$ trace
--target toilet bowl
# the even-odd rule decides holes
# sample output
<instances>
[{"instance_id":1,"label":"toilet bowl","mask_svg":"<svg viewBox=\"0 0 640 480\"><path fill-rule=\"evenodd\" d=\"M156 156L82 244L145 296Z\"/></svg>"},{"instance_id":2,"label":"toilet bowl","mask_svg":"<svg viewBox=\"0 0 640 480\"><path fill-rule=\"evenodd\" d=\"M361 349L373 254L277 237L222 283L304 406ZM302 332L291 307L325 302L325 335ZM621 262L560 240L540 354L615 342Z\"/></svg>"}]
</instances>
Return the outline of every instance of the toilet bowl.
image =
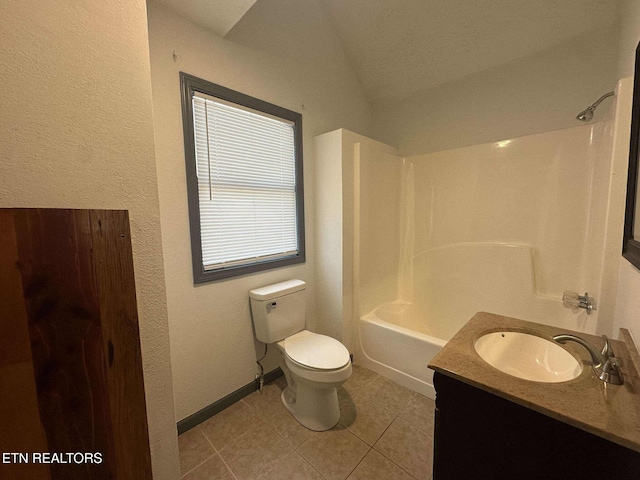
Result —
<instances>
[{"instance_id":1,"label":"toilet bowl","mask_svg":"<svg viewBox=\"0 0 640 480\"><path fill-rule=\"evenodd\" d=\"M337 424L340 418L340 412L337 394L337 388L351 376L352 368L348 351L340 342L330 337L304 330L278 343L281 368L287 381L287 386L281 394L282 403L293 416L304 426L315 431L329 430Z\"/></svg>"},{"instance_id":2,"label":"toilet bowl","mask_svg":"<svg viewBox=\"0 0 640 480\"><path fill-rule=\"evenodd\" d=\"M350 355L346 347L337 340L331 337L315 333L305 329L305 282L298 280L291 280L249 291L254 327L257 339L265 343L276 343L279 350L279 362L287 382L287 386L281 396L282 402L289 412L303 425L311 430L322 431L331 429L338 423L340 416L337 394L337 388L349 378L352 372Z\"/></svg>"}]
</instances>

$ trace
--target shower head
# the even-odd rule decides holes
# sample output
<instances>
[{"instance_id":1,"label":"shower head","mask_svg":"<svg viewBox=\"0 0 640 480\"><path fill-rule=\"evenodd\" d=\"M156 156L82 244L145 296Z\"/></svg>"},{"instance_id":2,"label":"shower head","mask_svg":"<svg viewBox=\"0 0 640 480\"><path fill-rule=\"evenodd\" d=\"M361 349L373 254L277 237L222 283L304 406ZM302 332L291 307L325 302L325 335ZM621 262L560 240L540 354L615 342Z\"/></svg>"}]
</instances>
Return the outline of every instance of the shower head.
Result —
<instances>
[{"instance_id":1,"label":"shower head","mask_svg":"<svg viewBox=\"0 0 640 480\"><path fill-rule=\"evenodd\" d=\"M588 122L592 120L594 115L595 110L600 103L605 99L609 97L614 95L613 91L607 93L602 96L586 109L580 112L576 117L576 119L584 122Z\"/></svg>"}]
</instances>

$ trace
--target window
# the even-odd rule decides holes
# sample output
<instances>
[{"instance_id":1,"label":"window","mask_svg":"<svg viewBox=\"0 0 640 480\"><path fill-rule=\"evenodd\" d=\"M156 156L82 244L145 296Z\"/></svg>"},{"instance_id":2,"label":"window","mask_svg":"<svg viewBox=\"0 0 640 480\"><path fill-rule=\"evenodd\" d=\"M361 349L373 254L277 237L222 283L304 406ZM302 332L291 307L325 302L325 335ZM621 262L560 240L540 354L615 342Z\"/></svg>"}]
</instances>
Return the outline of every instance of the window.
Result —
<instances>
[{"instance_id":1,"label":"window","mask_svg":"<svg viewBox=\"0 0 640 480\"><path fill-rule=\"evenodd\" d=\"M189 75L181 73L182 100L186 167L194 282L200 283L305 262L302 163L302 119L300 114Z\"/></svg>"}]
</instances>

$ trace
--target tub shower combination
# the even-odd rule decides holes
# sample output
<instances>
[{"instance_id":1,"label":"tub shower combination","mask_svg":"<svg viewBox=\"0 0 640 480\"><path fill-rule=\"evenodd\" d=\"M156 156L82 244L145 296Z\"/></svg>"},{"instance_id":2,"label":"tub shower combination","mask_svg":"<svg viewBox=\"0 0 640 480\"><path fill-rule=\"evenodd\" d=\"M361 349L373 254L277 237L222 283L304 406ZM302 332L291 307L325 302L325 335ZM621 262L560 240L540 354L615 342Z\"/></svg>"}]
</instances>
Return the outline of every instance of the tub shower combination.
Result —
<instances>
[{"instance_id":1,"label":"tub shower combination","mask_svg":"<svg viewBox=\"0 0 640 480\"><path fill-rule=\"evenodd\" d=\"M323 298L318 327L341 338L354 355L354 361L412 390L433 398L435 394L429 362L470 318L482 311L591 334L612 332L622 228L625 169L629 150L616 133L630 130L628 110L632 97L632 82L628 78L619 83L614 94L607 93L576 117L582 126L449 150L401 157L391 146L342 129L316 137L317 203L322 206L315 212L318 232L335 232L336 219L340 219L342 235L326 235L317 256L321 272L317 293ZM564 291L589 292L594 311L562 306ZM614 95L612 106L600 122L588 124L597 105Z\"/></svg>"},{"instance_id":2,"label":"tub shower combination","mask_svg":"<svg viewBox=\"0 0 640 480\"><path fill-rule=\"evenodd\" d=\"M531 247L525 245L490 243L461 243L432 249L410 258L407 262L413 275L409 299L383 303L359 319L357 337L357 359L359 363L411 389L435 399L431 370L426 365L477 311L488 311L514 317L524 318L547 324L549 319L560 319L570 325L577 314L564 308L557 298L545 296L536 292L533 253Z\"/></svg>"}]
</instances>

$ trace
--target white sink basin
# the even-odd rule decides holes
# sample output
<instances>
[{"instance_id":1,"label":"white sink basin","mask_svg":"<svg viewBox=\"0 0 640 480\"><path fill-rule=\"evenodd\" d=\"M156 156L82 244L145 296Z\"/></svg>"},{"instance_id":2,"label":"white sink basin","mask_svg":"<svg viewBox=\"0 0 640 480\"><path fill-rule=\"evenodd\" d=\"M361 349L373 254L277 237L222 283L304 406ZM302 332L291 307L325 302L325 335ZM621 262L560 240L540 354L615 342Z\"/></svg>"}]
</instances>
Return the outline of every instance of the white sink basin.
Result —
<instances>
[{"instance_id":1,"label":"white sink basin","mask_svg":"<svg viewBox=\"0 0 640 480\"><path fill-rule=\"evenodd\" d=\"M539 382L555 383L567 381L578 377L582 371L582 365L577 359L558 344L535 335L525 333L509 331L500 331L486 334L480 337L475 343L475 349L482 359L494 367L503 372L522 379Z\"/></svg>"}]
</instances>

